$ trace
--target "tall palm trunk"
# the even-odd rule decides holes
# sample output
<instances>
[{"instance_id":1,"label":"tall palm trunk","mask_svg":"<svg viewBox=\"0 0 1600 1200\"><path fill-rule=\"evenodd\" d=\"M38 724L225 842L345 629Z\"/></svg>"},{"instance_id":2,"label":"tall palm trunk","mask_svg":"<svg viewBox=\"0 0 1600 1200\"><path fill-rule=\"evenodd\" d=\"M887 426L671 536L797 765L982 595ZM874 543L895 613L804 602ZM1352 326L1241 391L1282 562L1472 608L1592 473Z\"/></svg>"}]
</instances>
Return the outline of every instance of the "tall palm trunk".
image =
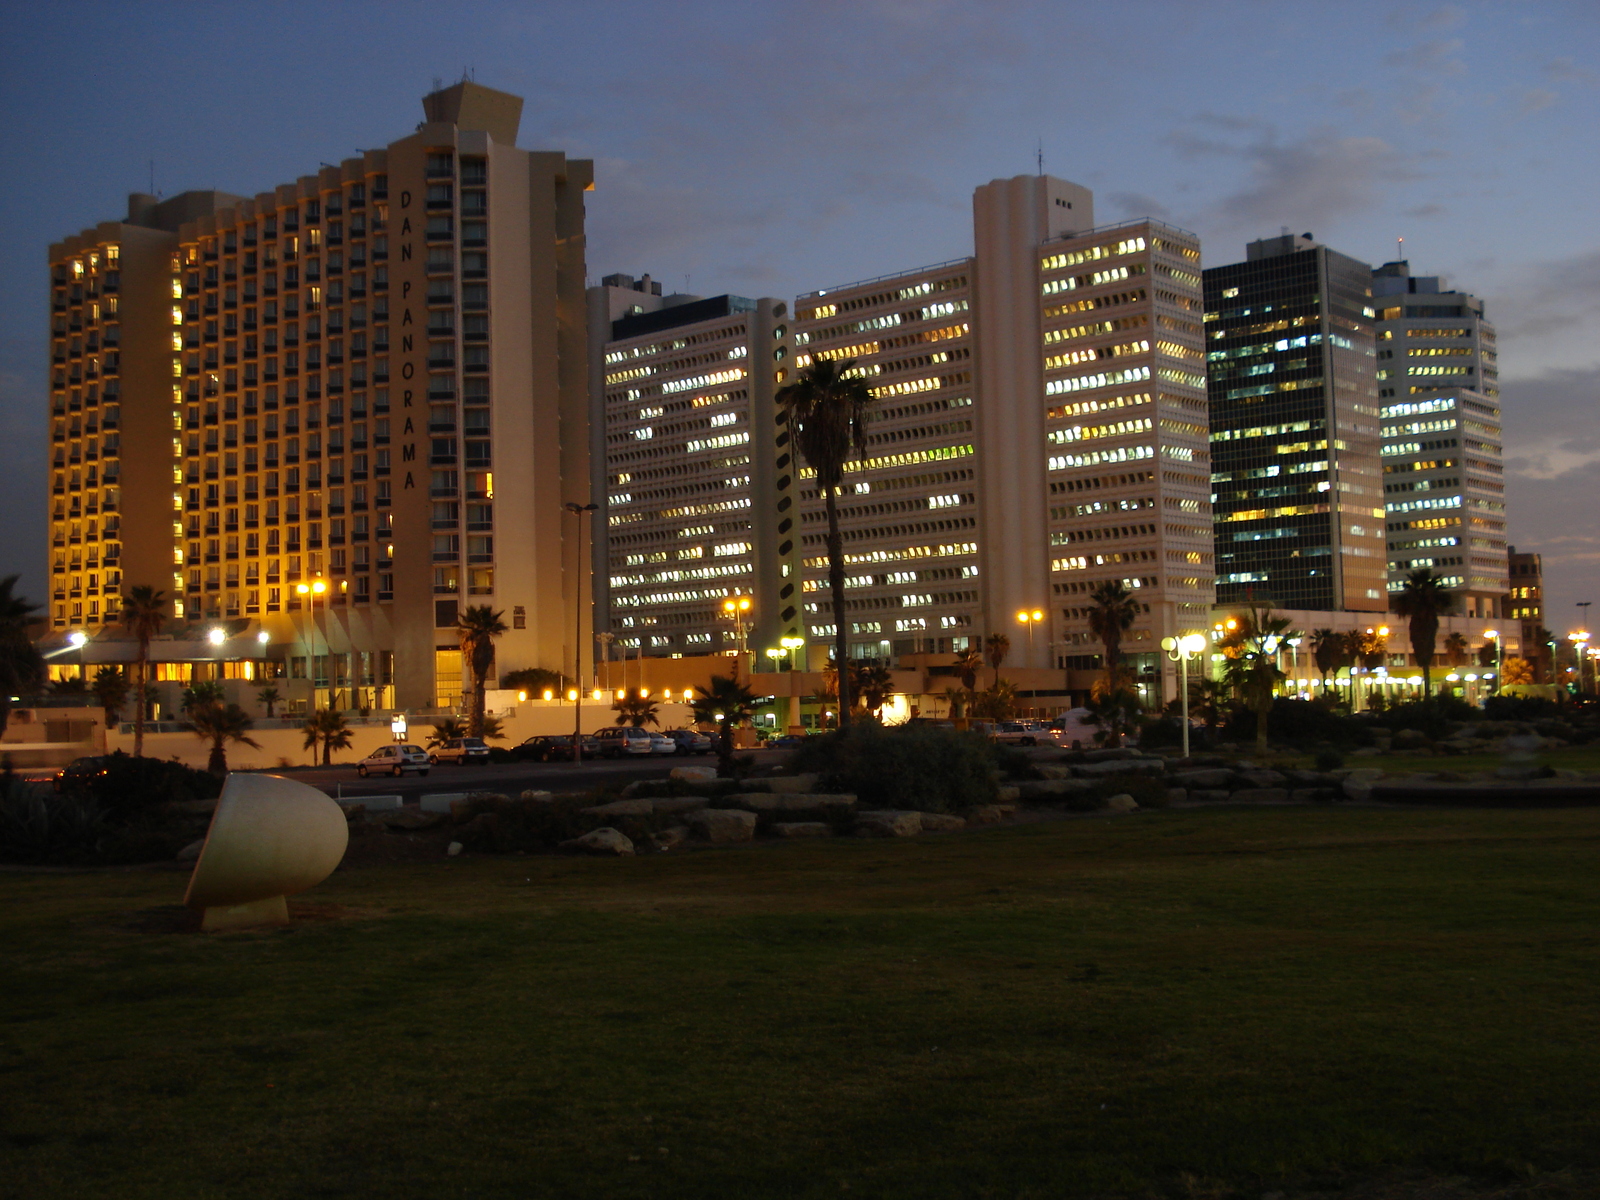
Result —
<instances>
[{"instance_id":1,"label":"tall palm trunk","mask_svg":"<svg viewBox=\"0 0 1600 1200\"><path fill-rule=\"evenodd\" d=\"M138 681L135 694L134 735L134 757L142 757L144 729L147 707L146 690L147 686L148 652L147 644L141 639L138 660Z\"/></svg>"},{"instance_id":2,"label":"tall palm trunk","mask_svg":"<svg viewBox=\"0 0 1600 1200\"><path fill-rule=\"evenodd\" d=\"M829 577L836 631L835 640L835 662L838 681L839 727L841 731L848 727L852 700L850 695L848 663L848 627L846 622L845 573L844 557L834 488L825 488L825 496L828 533Z\"/></svg>"}]
</instances>

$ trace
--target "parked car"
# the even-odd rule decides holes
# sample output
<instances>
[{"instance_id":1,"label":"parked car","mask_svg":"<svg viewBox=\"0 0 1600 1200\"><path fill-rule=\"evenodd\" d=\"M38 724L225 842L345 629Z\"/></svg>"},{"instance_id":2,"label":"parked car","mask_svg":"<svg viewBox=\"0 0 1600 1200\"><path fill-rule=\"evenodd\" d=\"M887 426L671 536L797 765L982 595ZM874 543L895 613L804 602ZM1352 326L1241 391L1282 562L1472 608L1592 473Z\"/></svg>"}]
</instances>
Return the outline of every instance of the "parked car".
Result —
<instances>
[{"instance_id":1,"label":"parked car","mask_svg":"<svg viewBox=\"0 0 1600 1200\"><path fill-rule=\"evenodd\" d=\"M1093 723L1088 709L1080 707L1068 710L1049 723L1056 743L1066 748L1086 748L1096 745L1095 735L1100 732L1100 727Z\"/></svg>"},{"instance_id":2,"label":"parked car","mask_svg":"<svg viewBox=\"0 0 1600 1200\"><path fill-rule=\"evenodd\" d=\"M558 761L573 761L573 735L532 736L510 751L518 760L543 762ZM582 739L580 751L583 759L593 759L601 756L601 742L596 738L586 735Z\"/></svg>"},{"instance_id":3,"label":"parked car","mask_svg":"<svg viewBox=\"0 0 1600 1200\"><path fill-rule=\"evenodd\" d=\"M1000 743L1031 747L1040 744L1049 744L1054 740L1048 731L1035 723L1027 721L1003 721L996 723L989 735L992 741Z\"/></svg>"},{"instance_id":4,"label":"parked car","mask_svg":"<svg viewBox=\"0 0 1600 1200\"><path fill-rule=\"evenodd\" d=\"M672 738L661 732L651 731L652 754L661 755L675 755L677 751L677 744Z\"/></svg>"},{"instance_id":5,"label":"parked car","mask_svg":"<svg viewBox=\"0 0 1600 1200\"><path fill-rule=\"evenodd\" d=\"M388 744L380 747L367 757L356 764L358 773L362 778L375 773L380 774L387 773L400 778L406 770L414 770L421 776L427 776L431 765L428 754L420 747L408 744Z\"/></svg>"},{"instance_id":6,"label":"parked car","mask_svg":"<svg viewBox=\"0 0 1600 1200\"><path fill-rule=\"evenodd\" d=\"M803 735L785 734L772 739L767 742L768 747L776 749L795 749L803 746L807 738Z\"/></svg>"},{"instance_id":7,"label":"parked car","mask_svg":"<svg viewBox=\"0 0 1600 1200\"><path fill-rule=\"evenodd\" d=\"M55 773L52 779L53 787L58 793L71 787L85 785L92 779L104 775L106 771L106 758L99 756L89 756L71 760L67 766Z\"/></svg>"},{"instance_id":8,"label":"parked car","mask_svg":"<svg viewBox=\"0 0 1600 1200\"><path fill-rule=\"evenodd\" d=\"M713 739L697 730L684 728L665 731L665 736L673 741L676 755L685 756L692 754L707 755L714 749Z\"/></svg>"},{"instance_id":9,"label":"parked car","mask_svg":"<svg viewBox=\"0 0 1600 1200\"><path fill-rule=\"evenodd\" d=\"M428 756L433 763L451 762L460 765L480 764L487 765L490 760L489 746L480 738L468 737L446 739Z\"/></svg>"},{"instance_id":10,"label":"parked car","mask_svg":"<svg viewBox=\"0 0 1600 1200\"><path fill-rule=\"evenodd\" d=\"M613 758L628 756L645 756L653 754L655 750L650 733L642 728L610 726L596 731L593 736L599 742L601 755Z\"/></svg>"}]
</instances>

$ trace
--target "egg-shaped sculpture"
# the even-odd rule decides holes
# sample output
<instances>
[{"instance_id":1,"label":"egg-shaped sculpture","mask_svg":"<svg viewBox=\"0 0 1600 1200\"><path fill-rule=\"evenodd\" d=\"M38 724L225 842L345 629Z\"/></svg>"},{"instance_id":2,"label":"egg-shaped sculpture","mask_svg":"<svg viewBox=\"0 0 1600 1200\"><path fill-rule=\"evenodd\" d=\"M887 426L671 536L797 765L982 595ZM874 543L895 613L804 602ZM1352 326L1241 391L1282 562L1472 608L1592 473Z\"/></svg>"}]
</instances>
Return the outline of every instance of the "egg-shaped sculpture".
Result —
<instances>
[{"instance_id":1,"label":"egg-shaped sculpture","mask_svg":"<svg viewBox=\"0 0 1600 1200\"><path fill-rule=\"evenodd\" d=\"M330 875L342 859L349 841L345 814L336 802L320 790L286 777L236 772L227 778L186 893L185 905L203 911L202 930L288 922L286 896L309 889Z\"/></svg>"}]
</instances>

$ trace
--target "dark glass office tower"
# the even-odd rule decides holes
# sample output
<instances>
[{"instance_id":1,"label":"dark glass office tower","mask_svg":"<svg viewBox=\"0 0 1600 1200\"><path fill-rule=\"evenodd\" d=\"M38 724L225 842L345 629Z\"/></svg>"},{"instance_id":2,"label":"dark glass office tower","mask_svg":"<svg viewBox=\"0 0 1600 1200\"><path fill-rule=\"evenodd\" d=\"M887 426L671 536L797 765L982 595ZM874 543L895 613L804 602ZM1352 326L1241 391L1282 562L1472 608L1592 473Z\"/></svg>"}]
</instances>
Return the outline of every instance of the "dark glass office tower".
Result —
<instances>
[{"instance_id":1,"label":"dark glass office tower","mask_svg":"<svg viewBox=\"0 0 1600 1200\"><path fill-rule=\"evenodd\" d=\"M1331 611L1384 611L1386 554L1370 265L1322 247L1307 234L1251 242L1245 262L1204 270L1217 600L1221 605L1263 599L1280 608Z\"/></svg>"}]
</instances>

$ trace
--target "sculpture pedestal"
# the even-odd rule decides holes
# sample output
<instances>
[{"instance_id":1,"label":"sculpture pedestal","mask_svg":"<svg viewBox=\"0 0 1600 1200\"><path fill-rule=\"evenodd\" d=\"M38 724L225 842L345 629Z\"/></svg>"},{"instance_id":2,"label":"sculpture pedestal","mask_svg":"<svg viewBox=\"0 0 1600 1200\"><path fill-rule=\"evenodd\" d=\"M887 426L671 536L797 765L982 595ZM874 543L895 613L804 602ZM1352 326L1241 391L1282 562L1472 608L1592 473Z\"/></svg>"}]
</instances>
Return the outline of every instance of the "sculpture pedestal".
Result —
<instances>
[{"instance_id":1,"label":"sculpture pedestal","mask_svg":"<svg viewBox=\"0 0 1600 1200\"><path fill-rule=\"evenodd\" d=\"M206 907L203 911L201 926L202 932L208 932L247 927L285 925L289 923L286 896L278 895L235 905Z\"/></svg>"}]
</instances>

